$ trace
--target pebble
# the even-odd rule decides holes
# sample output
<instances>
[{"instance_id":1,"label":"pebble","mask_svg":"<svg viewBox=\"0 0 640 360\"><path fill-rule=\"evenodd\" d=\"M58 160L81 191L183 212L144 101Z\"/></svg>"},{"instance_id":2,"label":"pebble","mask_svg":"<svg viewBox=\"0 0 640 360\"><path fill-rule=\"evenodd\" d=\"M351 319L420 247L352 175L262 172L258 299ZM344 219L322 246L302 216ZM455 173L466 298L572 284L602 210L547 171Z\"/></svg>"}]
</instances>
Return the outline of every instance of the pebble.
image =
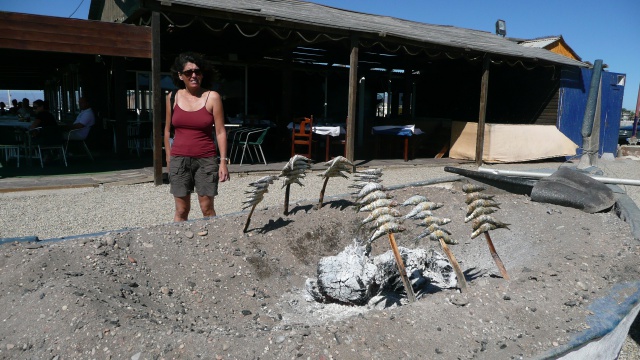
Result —
<instances>
[{"instance_id":1,"label":"pebble","mask_svg":"<svg viewBox=\"0 0 640 360\"><path fill-rule=\"evenodd\" d=\"M468 298L456 296L451 298L451 303L457 306L465 306L469 304Z\"/></svg>"},{"instance_id":2,"label":"pebble","mask_svg":"<svg viewBox=\"0 0 640 360\"><path fill-rule=\"evenodd\" d=\"M588 287L583 283L579 281L575 284L579 287L578 288L584 291L587 291L588 289Z\"/></svg>"},{"instance_id":3,"label":"pebble","mask_svg":"<svg viewBox=\"0 0 640 360\"><path fill-rule=\"evenodd\" d=\"M194 237L194 233L192 231L187 230L184 234L186 238L192 239Z\"/></svg>"},{"instance_id":4,"label":"pebble","mask_svg":"<svg viewBox=\"0 0 640 360\"><path fill-rule=\"evenodd\" d=\"M199 236L204 236L208 235L208 231L207 230L204 230L199 232L198 233Z\"/></svg>"}]
</instances>

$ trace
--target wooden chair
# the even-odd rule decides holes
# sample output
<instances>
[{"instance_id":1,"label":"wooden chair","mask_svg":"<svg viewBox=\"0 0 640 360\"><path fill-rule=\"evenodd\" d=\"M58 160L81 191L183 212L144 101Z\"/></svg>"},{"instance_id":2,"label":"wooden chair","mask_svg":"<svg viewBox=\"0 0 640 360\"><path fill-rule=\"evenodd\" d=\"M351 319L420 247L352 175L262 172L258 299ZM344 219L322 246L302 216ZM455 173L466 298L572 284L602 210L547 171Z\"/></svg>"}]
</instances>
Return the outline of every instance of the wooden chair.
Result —
<instances>
[{"instance_id":1,"label":"wooden chair","mask_svg":"<svg viewBox=\"0 0 640 360\"><path fill-rule=\"evenodd\" d=\"M295 118L293 121L292 135L291 148L291 158L296 154L302 155L310 159L311 159L312 150L312 146L313 138L312 140L313 119L313 115L308 118L305 117L301 118ZM298 152L296 150L296 146L302 147L306 150Z\"/></svg>"}]
</instances>

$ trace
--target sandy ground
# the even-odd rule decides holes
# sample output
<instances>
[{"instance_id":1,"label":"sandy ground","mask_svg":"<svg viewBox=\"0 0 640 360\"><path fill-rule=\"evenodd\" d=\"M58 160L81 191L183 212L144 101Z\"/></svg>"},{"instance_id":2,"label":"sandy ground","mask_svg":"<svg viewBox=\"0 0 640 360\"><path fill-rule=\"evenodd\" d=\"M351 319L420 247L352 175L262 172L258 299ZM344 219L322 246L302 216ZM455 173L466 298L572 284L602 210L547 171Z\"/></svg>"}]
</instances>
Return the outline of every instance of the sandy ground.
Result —
<instances>
[{"instance_id":1,"label":"sandy ground","mask_svg":"<svg viewBox=\"0 0 640 360\"><path fill-rule=\"evenodd\" d=\"M242 232L248 214L236 214L178 224L165 224L91 238L50 244L14 243L0 246L1 321L0 338L0 358L17 358L236 359L362 359L420 358L449 359L509 359L526 358L563 348L573 336L589 329L593 301L609 294L613 285L638 279L637 259L640 250L627 225L610 212L589 214L571 208L531 202L529 197L488 189L502 205L495 217L510 224L510 228L491 231L494 244L512 279L502 279L483 238L470 239L471 225L462 221L467 211L460 182L433 187L410 187L389 192L400 201L419 193L445 205L434 213L454 220L445 226L460 243L450 247L463 268L469 287L468 292L426 286L415 290L419 300L411 304L399 293L360 307L310 302L304 288L305 280L315 277L319 258L335 254L354 241L366 238L371 233L358 225L366 215L354 211L350 198L331 198L319 211L314 209L315 202L292 202L287 216L277 204L254 211L248 232ZM424 228L407 220L406 231L395 235L400 247L441 250L437 242L413 240ZM388 240L383 237L374 242L372 256L389 250Z\"/></svg>"}]
</instances>

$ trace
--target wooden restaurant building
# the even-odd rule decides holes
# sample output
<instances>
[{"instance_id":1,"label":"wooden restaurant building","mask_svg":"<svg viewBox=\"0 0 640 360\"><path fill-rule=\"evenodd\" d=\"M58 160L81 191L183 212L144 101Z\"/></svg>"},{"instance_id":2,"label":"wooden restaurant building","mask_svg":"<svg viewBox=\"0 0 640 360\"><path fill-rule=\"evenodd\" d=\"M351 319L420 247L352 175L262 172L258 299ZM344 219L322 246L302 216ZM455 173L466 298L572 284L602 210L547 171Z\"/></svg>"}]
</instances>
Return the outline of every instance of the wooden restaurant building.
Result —
<instances>
[{"instance_id":1,"label":"wooden restaurant building","mask_svg":"<svg viewBox=\"0 0 640 360\"><path fill-rule=\"evenodd\" d=\"M71 48L78 56L72 57L60 49L19 47L21 28L16 31L15 45L0 38L2 52L7 48L21 60L0 64L0 88L5 87L4 78L11 68L24 69L22 62L37 65L36 57L49 64L60 63L37 74L45 91L51 85L90 92L98 101L95 105L105 119L112 119L117 133L125 135L127 121L153 120L154 167L162 171L161 134L164 115L163 97L171 88L169 69L176 55L185 51L201 52L215 63L220 76L215 88L223 95L227 120L249 124L268 123L274 126L263 146L271 160L286 160L290 154L288 125L294 117L313 115L315 123L345 123L346 149L335 149L350 158L403 157L394 137L385 137L379 154L370 152L379 136L372 136L372 128L379 126L413 125L424 133L411 139L414 157L432 157L451 146L452 123L461 122L500 124L554 125L561 129L565 93L586 95L591 65L538 47L526 47L497 34L442 25L434 25L339 9L303 1L233 0L92 0L88 21L46 18L51 21L87 24L77 34L82 35L91 27L112 27L101 36ZM610 111L615 112L617 101L621 105L623 84L619 80L609 85L614 94ZM2 13L0 28L7 26L4 20L26 15ZM120 153L126 149L126 135L114 145ZM51 25L49 42L55 45L56 25ZM103 144L111 144L111 134L105 130ZM71 78L60 69L77 70ZM570 115L582 120L578 110ZM68 114L62 101L59 111ZM11 26L19 26L24 20L18 19ZM80 52L91 45L95 46L92 51Z\"/></svg>"}]
</instances>

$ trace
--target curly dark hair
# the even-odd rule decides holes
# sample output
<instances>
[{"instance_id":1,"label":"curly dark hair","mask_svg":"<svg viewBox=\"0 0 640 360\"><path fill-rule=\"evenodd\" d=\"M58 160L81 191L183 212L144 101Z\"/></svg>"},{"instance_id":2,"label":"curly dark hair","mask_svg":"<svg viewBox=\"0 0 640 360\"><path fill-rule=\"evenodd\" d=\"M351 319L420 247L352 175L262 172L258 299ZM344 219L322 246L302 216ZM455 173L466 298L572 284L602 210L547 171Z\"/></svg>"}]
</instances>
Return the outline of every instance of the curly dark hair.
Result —
<instances>
[{"instance_id":1,"label":"curly dark hair","mask_svg":"<svg viewBox=\"0 0 640 360\"><path fill-rule=\"evenodd\" d=\"M180 79L179 74L184 68L185 64L190 62L195 64L202 70L203 74L201 85L204 88L210 88L216 79L218 74L211 62L205 59L202 54L191 52L185 52L180 54L175 58L174 63L171 68L172 79L175 86L181 89L185 88L184 82Z\"/></svg>"}]
</instances>

